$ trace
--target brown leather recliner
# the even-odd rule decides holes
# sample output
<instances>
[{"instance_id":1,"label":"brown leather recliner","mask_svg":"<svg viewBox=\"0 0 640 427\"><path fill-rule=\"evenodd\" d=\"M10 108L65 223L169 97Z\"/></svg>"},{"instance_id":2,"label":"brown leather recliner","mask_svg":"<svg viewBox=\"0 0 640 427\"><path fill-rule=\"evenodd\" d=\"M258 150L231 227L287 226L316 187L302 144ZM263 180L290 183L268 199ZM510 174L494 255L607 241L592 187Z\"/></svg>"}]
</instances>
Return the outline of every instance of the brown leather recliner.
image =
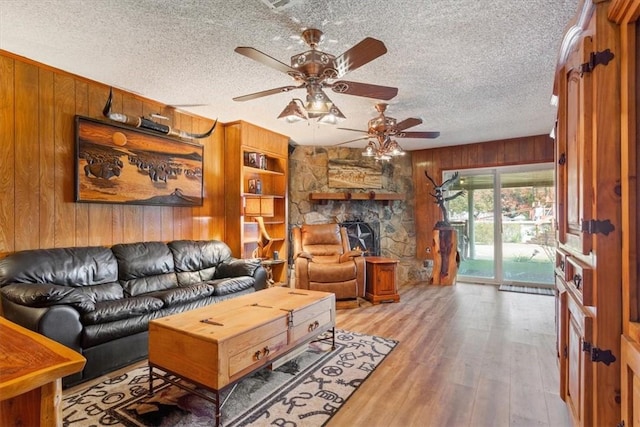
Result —
<instances>
[{"instance_id":1,"label":"brown leather recliner","mask_svg":"<svg viewBox=\"0 0 640 427\"><path fill-rule=\"evenodd\" d=\"M335 293L336 300L350 300L357 301L357 297L364 297L365 289L365 259L361 251L351 251L346 228L334 223L335 224L305 224L300 227L293 228L293 252L295 268L296 288L322 291Z\"/></svg>"}]
</instances>

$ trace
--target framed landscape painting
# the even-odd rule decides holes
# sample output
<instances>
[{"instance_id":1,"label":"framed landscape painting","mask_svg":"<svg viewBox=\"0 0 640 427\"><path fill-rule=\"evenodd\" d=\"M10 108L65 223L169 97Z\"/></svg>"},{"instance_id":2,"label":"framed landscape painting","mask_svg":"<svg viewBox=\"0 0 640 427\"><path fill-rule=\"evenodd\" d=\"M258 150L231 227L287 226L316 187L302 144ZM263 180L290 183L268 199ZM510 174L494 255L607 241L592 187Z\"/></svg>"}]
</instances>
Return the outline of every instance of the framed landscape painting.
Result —
<instances>
[{"instance_id":1,"label":"framed landscape painting","mask_svg":"<svg viewBox=\"0 0 640 427\"><path fill-rule=\"evenodd\" d=\"M201 206L203 202L203 145L186 142L136 129L80 116L76 116L75 197L76 202L109 203L172 206Z\"/></svg>"}]
</instances>

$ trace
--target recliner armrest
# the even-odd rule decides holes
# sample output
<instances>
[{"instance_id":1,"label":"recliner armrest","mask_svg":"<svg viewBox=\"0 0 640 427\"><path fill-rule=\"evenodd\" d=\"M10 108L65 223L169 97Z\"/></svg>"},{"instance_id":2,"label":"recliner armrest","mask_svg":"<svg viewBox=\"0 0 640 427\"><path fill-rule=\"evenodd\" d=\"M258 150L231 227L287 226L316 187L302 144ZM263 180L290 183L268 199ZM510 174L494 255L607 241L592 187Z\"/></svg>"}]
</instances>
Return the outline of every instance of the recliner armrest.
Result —
<instances>
[{"instance_id":1,"label":"recliner armrest","mask_svg":"<svg viewBox=\"0 0 640 427\"><path fill-rule=\"evenodd\" d=\"M296 255L296 258L305 258L311 260L313 259L313 255L307 252L301 252Z\"/></svg>"},{"instance_id":2,"label":"recliner armrest","mask_svg":"<svg viewBox=\"0 0 640 427\"><path fill-rule=\"evenodd\" d=\"M345 253L340 256L339 262L343 262L351 260L354 258L363 256L363 252L355 250L351 250L351 251Z\"/></svg>"}]
</instances>

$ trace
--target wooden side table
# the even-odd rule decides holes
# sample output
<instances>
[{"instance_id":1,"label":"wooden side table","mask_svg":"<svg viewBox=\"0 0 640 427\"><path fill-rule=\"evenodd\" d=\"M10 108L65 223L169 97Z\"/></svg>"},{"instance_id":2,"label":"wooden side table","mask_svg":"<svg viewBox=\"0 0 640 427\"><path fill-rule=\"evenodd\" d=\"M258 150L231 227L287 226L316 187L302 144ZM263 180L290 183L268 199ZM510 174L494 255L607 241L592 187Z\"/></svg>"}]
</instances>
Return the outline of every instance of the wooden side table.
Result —
<instances>
[{"instance_id":1,"label":"wooden side table","mask_svg":"<svg viewBox=\"0 0 640 427\"><path fill-rule=\"evenodd\" d=\"M263 259L261 262L267 273L267 287L269 288L275 286L288 286L287 282L275 282L274 277L274 269L285 264L285 260Z\"/></svg>"},{"instance_id":2,"label":"wooden side table","mask_svg":"<svg viewBox=\"0 0 640 427\"><path fill-rule=\"evenodd\" d=\"M373 256L365 257L366 263L366 299L375 304L382 302L399 302L400 298L397 292L396 277L396 266L399 261L395 259Z\"/></svg>"},{"instance_id":3,"label":"wooden side table","mask_svg":"<svg viewBox=\"0 0 640 427\"><path fill-rule=\"evenodd\" d=\"M0 379L0 426L30 426L53 427L62 425L61 403L62 399L62 377L78 372L84 367L86 360L82 355L59 343L0 317Z\"/></svg>"}]
</instances>

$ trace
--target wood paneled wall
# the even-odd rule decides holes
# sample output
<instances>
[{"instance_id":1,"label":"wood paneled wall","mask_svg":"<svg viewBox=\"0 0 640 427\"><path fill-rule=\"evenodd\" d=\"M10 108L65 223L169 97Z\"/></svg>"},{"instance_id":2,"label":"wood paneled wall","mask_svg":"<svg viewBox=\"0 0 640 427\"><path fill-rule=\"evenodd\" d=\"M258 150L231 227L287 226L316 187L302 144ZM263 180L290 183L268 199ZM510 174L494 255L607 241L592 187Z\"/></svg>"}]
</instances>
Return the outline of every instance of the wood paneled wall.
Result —
<instances>
[{"instance_id":1,"label":"wood paneled wall","mask_svg":"<svg viewBox=\"0 0 640 427\"><path fill-rule=\"evenodd\" d=\"M494 141L458 146L446 147L412 152L413 164L413 177L415 192L416 256L420 260L432 258L431 254L426 254L426 248L432 246L432 230L437 221L441 219L439 209L430 194L433 190L424 173L425 169L437 182L441 182L442 171L526 164L554 162L554 141L547 135L536 136Z\"/></svg>"},{"instance_id":2,"label":"wood paneled wall","mask_svg":"<svg viewBox=\"0 0 640 427\"><path fill-rule=\"evenodd\" d=\"M167 241L177 239L224 239L224 202L223 125L219 125L210 137L198 141L204 145L204 205L195 208L82 203L74 203L75 114L102 119L102 110L109 93L109 86L45 66L4 51L0 53L0 254L27 249L78 246L111 245L117 243L143 241ZM128 92L114 90L113 111L135 116L159 113L170 118L172 127L191 132L204 132L211 127L213 120L184 113Z\"/></svg>"}]
</instances>

